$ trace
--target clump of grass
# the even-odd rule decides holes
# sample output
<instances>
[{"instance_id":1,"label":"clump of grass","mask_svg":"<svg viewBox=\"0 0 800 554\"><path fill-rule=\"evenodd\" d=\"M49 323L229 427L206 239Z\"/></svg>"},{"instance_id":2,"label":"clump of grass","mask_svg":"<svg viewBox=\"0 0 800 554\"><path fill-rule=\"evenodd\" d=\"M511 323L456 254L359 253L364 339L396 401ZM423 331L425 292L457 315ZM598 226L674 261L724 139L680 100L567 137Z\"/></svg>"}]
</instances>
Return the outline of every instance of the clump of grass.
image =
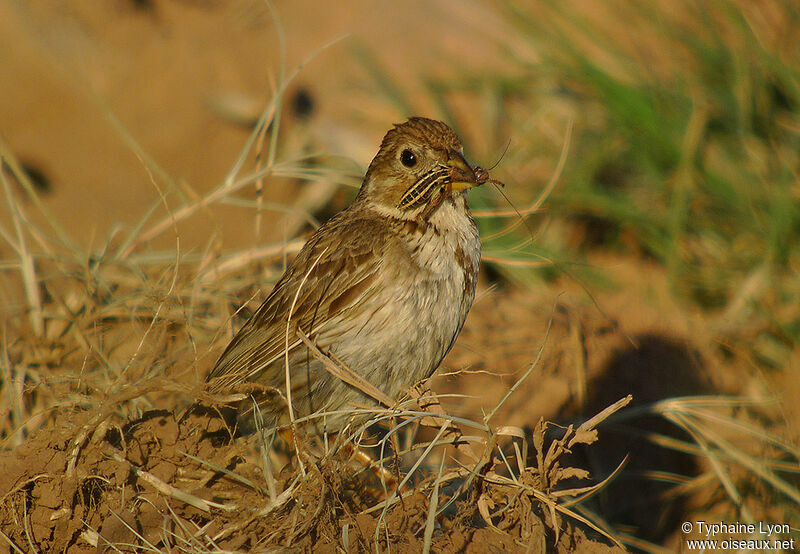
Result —
<instances>
[{"instance_id":1,"label":"clump of grass","mask_svg":"<svg viewBox=\"0 0 800 554\"><path fill-rule=\"evenodd\" d=\"M797 485L797 476L800 472L800 448L771 429L774 425L764 424L771 419L770 412L775 405L775 399L758 399L728 396L693 396L672 398L629 409L609 419L609 434L643 438L642 444L650 443L654 449L665 449L697 461L700 469L694 476L654 471L644 477L675 485L666 495L672 498L682 495L693 496L695 500L680 517L688 520L712 517L722 521L739 521L756 524L760 521L773 520L795 526L800 519L800 490ZM682 438L642 424L642 419L655 415L668 421L682 432ZM623 533L620 540L647 551L658 551L658 547Z\"/></svg>"},{"instance_id":2,"label":"clump of grass","mask_svg":"<svg viewBox=\"0 0 800 554\"><path fill-rule=\"evenodd\" d=\"M565 3L545 2L534 12L512 7L508 13L520 36L542 54L539 62L517 59L522 72L558 83L557 97L572 102L577 110L574 162L565 169L566 186L554 192L550 207L564 217L584 222L588 230L583 247L632 251L657 259L668 270L674 292L719 315L719 327L756 336L749 342L761 362L779 369L800 338L798 302L796 279L800 212L796 186L800 147L800 53L797 40L785 39L795 32L800 12L793 2L769 1L769 16L746 2L726 2L665 4L612 2L587 15Z\"/></svg>"}]
</instances>

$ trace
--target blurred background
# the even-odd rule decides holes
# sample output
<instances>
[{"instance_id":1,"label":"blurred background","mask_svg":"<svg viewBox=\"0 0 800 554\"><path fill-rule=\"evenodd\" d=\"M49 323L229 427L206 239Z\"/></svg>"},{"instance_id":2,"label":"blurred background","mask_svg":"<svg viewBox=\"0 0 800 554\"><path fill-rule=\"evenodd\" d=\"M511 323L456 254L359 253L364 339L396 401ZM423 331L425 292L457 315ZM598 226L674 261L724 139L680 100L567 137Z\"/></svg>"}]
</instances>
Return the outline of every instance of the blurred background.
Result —
<instances>
[{"instance_id":1,"label":"blurred background","mask_svg":"<svg viewBox=\"0 0 800 554\"><path fill-rule=\"evenodd\" d=\"M573 421L633 392L638 415L609 428L603 452L583 459L597 480L604 477L629 453L628 467L592 507L639 548L679 544L678 523L693 515L799 524L796 479L800 410L792 399L800 392L800 248L800 5L789 0L727 1L391 1L105 0L78 3L2 0L0 4L0 136L4 156L28 177L46 211L39 210L8 161L5 168L30 222L56 220L88 261L116 248L163 261L175 250L216 255L290 242L349 203L386 129L413 114L443 119L465 140L467 157L507 185L501 191L487 186L471 194L484 242L484 262L478 300L446 368L433 386L437 391L470 395L447 408L471 418L497 403L546 343L544 363L502 409L503 422L526 428L542 418ZM236 165L273 170L229 195L214 196ZM5 284L2 300L7 315L25 310L19 285ZM264 113L271 124L254 149L243 148ZM203 208L169 223L169 215L198 202ZM12 216L4 210L0 222L10 229ZM12 283L16 265L6 265L6 279ZM5 242L0 248L3 259L13 256ZM229 292L231 304L249 298ZM685 403L702 394L702 405ZM277 275L264 271L263 285Z\"/></svg>"}]
</instances>

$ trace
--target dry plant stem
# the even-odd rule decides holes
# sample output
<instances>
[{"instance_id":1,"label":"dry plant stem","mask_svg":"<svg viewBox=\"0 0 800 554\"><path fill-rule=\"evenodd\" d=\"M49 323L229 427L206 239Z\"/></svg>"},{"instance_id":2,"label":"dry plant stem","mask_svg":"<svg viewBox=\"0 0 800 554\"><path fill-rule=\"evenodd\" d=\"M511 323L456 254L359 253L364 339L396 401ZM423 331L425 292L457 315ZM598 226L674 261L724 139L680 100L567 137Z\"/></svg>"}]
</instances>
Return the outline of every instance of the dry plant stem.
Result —
<instances>
[{"instance_id":1,"label":"dry plant stem","mask_svg":"<svg viewBox=\"0 0 800 554\"><path fill-rule=\"evenodd\" d=\"M447 422L443 423L434 439L416 461L403 480L398 487L398 490L406 485L406 484L413 475L417 469L428 456L439 439L444 435L447 430Z\"/></svg>"},{"instance_id":2,"label":"dry plant stem","mask_svg":"<svg viewBox=\"0 0 800 554\"><path fill-rule=\"evenodd\" d=\"M0 351L0 378L6 385L5 404L8 408L8 416L13 432L0 441L0 447L5 446L6 441L13 442L13 446L19 446L24 440L24 432L28 424L24 415L24 384L26 379L27 367L21 364L16 369L16 377L12 377L12 365L8 355L9 353L5 323L2 327L2 343L3 347Z\"/></svg>"},{"instance_id":3,"label":"dry plant stem","mask_svg":"<svg viewBox=\"0 0 800 554\"><path fill-rule=\"evenodd\" d=\"M246 528L252 521L266 516L292 499L297 485L302 477L302 475L297 475L289 487L288 487L265 507L260 510L251 517L243 521L236 525L232 525L224 528L217 534L211 540L216 542L234 534L242 529Z\"/></svg>"},{"instance_id":4,"label":"dry plant stem","mask_svg":"<svg viewBox=\"0 0 800 554\"><path fill-rule=\"evenodd\" d=\"M592 418L586 421L579 426L576 433L576 437L580 434L587 432L592 432L596 434L595 427L600 423L615 413L629 404L633 400L633 396L629 394L603 410ZM578 441L577 438L570 441L570 446L574 445Z\"/></svg>"},{"instance_id":5,"label":"dry plant stem","mask_svg":"<svg viewBox=\"0 0 800 554\"><path fill-rule=\"evenodd\" d=\"M29 310L30 323L36 337L42 337L44 333L44 321L42 311L42 305L40 292L35 271L33 256L27 247L22 222L22 207L18 202L4 173L0 170L0 177L8 203L9 211L11 215L17 238L15 243L4 231L4 236L9 244L17 253L20 259L20 268Z\"/></svg>"},{"instance_id":6,"label":"dry plant stem","mask_svg":"<svg viewBox=\"0 0 800 554\"><path fill-rule=\"evenodd\" d=\"M210 206L247 185L252 181L248 178L236 181L247 154L252 146L253 142L260 132L261 128L271 121L276 107L274 99L268 108L264 111L255 129L249 138L239 158L232 169L226 177L223 183L204 197L192 204L187 204L170 213L160 221L134 239L120 255L120 259L126 259L139 245L147 242L158 236L169 228L193 215L200 210ZM267 175L270 171L270 167L263 172Z\"/></svg>"},{"instance_id":7,"label":"dry plant stem","mask_svg":"<svg viewBox=\"0 0 800 554\"><path fill-rule=\"evenodd\" d=\"M552 490L560 481L572 477L587 478L589 473L584 470L575 468L562 468L559 463L560 456L578 444L591 444L597 441L596 426L632 401L632 395L627 395L582 424L576 430L571 424L566 430L563 437L551 443L547 453L543 456L543 444L545 425L541 419L534 434L534 445L537 451L537 464L536 471L547 492L546 494L516 482L516 486L522 486L548 507L551 520L556 532L556 541L560 532L557 525L556 510L591 527L619 545L619 541L587 519L566 507L572 504L558 503L558 495ZM599 486L575 489L575 494L592 494L599 490ZM501 481L508 481L505 477L493 474L492 477ZM607 478L600 485L609 482ZM620 464L615 473L623 466ZM567 494L562 491L560 496Z\"/></svg>"},{"instance_id":8,"label":"dry plant stem","mask_svg":"<svg viewBox=\"0 0 800 554\"><path fill-rule=\"evenodd\" d=\"M790 453L796 458L800 458L800 448L783 438L752 425L719 415L702 408L719 407L739 408L745 406L757 406L770 404L777 401L776 399L766 401L741 397L733 397L729 398L716 396L708 397L698 397L676 398L661 401L652 406L643 408L646 412L655 411L666 417L666 413L673 412L682 413L723 425L736 431L750 435L767 442Z\"/></svg>"},{"instance_id":9,"label":"dry plant stem","mask_svg":"<svg viewBox=\"0 0 800 554\"><path fill-rule=\"evenodd\" d=\"M256 203L255 236L255 240L259 239L261 231L261 227L263 215L263 199L264 177L262 174L255 182ZM264 139L268 126L264 125L259 134L256 147L256 172L261 171L263 164L263 149ZM271 158L270 164L274 161Z\"/></svg>"},{"instance_id":10,"label":"dry plant stem","mask_svg":"<svg viewBox=\"0 0 800 554\"><path fill-rule=\"evenodd\" d=\"M526 371L514 384L488 415L484 419L487 425L492 418L513 393L540 363L549 335L553 320L551 315L548 321L544 337L535 359ZM555 311L555 304L552 310Z\"/></svg>"},{"instance_id":11,"label":"dry plant stem","mask_svg":"<svg viewBox=\"0 0 800 554\"><path fill-rule=\"evenodd\" d=\"M181 455L186 457L199 464L210 468L210 477L217 473L222 473L227 477L240 483L254 491L264 494L263 488L258 486L250 480L223 467L219 466L201 458L192 455L182 451L176 451Z\"/></svg>"},{"instance_id":12,"label":"dry plant stem","mask_svg":"<svg viewBox=\"0 0 800 554\"><path fill-rule=\"evenodd\" d=\"M552 496L502 476L492 473L484 474L484 480L490 483L512 487L520 487L535 498L547 506L550 513L556 535L556 542L558 542L560 534L560 530L556 523L556 511L574 519L586 525L615 543L619 547L624 548L619 540L614 537L587 518L568 508L566 504L560 504ZM490 520L488 523L494 527Z\"/></svg>"},{"instance_id":13,"label":"dry plant stem","mask_svg":"<svg viewBox=\"0 0 800 554\"><path fill-rule=\"evenodd\" d=\"M419 421L420 425L438 427L442 425L443 421L442 417L436 416L446 416L438 397L427 385L427 382L423 382L414 387L410 391L410 396L416 400L421 410L435 415L422 417ZM458 431L457 427L452 422L449 431Z\"/></svg>"},{"instance_id":14,"label":"dry plant stem","mask_svg":"<svg viewBox=\"0 0 800 554\"><path fill-rule=\"evenodd\" d=\"M0 164L4 163L8 166L15 177L21 185L40 213L44 215L44 218L53 230L62 244L72 251L80 250L71 240L66 230L59 224L58 219L50 212L45 204L41 200L36 192L35 188L27 174L1 135L0 136ZM40 241L47 251L51 251L44 241Z\"/></svg>"},{"instance_id":15,"label":"dry plant stem","mask_svg":"<svg viewBox=\"0 0 800 554\"><path fill-rule=\"evenodd\" d=\"M627 454L624 459L618 465L606 478L594 485L570 489L565 489L550 491L550 495L556 498L567 496L575 497L561 505L565 507L569 507L580 503L588 499L605 486L623 469L629 459Z\"/></svg>"},{"instance_id":16,"label":"dry plant stem","mask_svg":"<svg viewBox=\"0 0 800 554\"><path fill-rule=\"evenodd\" d=\"M393 496L399 499L403 498L401 491L418 468L431 452L434 446L447 429L447 421L441 427L436 437L416 461L415 463L397 487ZM381 525L388 511L390 505L387 501L378 519L378 523L375 530L375 543L378 544Z\"/></svg>"},{"instance_id":17,"label":"dry plant stem","mask_svg":"<svg viewBox=\"0 0 800 554\"><path fill-rule=\"evenodd\" d=\"M458 499L464 492L468 490L472 483L479 475L482 477L489 471L494 463L494 449L497 444L497 439L495 433L490 433L489 438L485 443L483 452L480 458L469 471L467 477L452 496L437 513L438 516L448 507ZM482 493L483 480L479 478L473 497L476 502Z\"/></svg>"},{"instance_id":18,"label":"dry plant stem","mask_svg":"<svg viewBox=\"0 0 800 554\"><path fill-rule=\"evenodd\" d=\"M439 490L446 454L443 452L441 457L438 475L434 485L434 489L430 498L427 518L425 528L423 547L423 553L427 554L430 552L435 525L436 511L438 506Z\"/></svg>"},{"instance_id":19,"label":"dry plant stem","mask_svg":"<svg viewBox=\"0 0 800 554\"><path fill-rule=\"evenodd\" d=\"M569 320L569 341L573 354L572 360L575 366L576 382L575 386L576 394L576 404L579 406L584 406L587 395L588 383L588 371L587 367L588 363L587 359L588 355L583 324L579 321Z\"/></svg>"},{"instance_id":20,"label":"dry plant stem","mask_svg":"<svg viewBox=\"0 0 800 554\"><path fill-rule=\"evenodd\" d=\"M414 443L413 447L409 447L403 452L410 453L416 450L425 450L431 447L455 447L459 452L461 447L466 443L472 442L483 443L483 439L479 437L469 437L459 434L457 438ZM381 464L388 459L384 453L384 448L388 441L396 434L395 431L404 424L402 423L390 429L388 436L380 440L378 444L381 449L381 453L380 457L374 460L368 469L375 471L375 466ZM467 457L472 460L477 461L478 459L472 451L466 450ZM392 453L397 467L399 467L397 455L401 450L399 448ZM450 476L452 478L462 475L460 468L456 473ZM397 483L401 480L398 473L397 478ZM445 436L450 433L445 433ZM464 474L468 472L464 471Z\"/></svg>"},{"instance_id":21,"label":"dry plant stem","mask_svg":"<svg viewBox=\"0 0 800 554\"><path fill-rule=\"evenodd\" d=\"M25 554L25 552L20 548L4 533L0 529L0 535L6 542L14 551L15 552L19 554Z\"/></svg>"},{"instance_id":22,"label":"dry plant stem","mask_svg":"<svg viewBox=\"0 0 800 554\"><path fill-rule=\"evenodd\" d=\"M122 452L115 448L111 448L111 456L117 461L125 465L139 478L153 487L162 494L190 505L209 514L212 507L228 511L238 510L239 506L229 506L205 500L174 487L164 482L150 473L139 468L125 458Z\"/></svg>"},{"instance_id":23,"label":"dry plant stem","mask_svg":"<svg viewBox=\"0 0 800 554\"><path fill-rule=\"evenodd\" d=\"M285 228L286 236L295 236L301 231L303 226L307 224L311 225L315 230L320 224L312 215L329 204L333 196L339 189L339 184L336 179L326 178L308 183L300 192L297 198L291 205L289 212L296 217L286 219Z\"/></svg>"},{"instance_id":24,"label":"dry plant stem","mask_svg":"<svg viewBox=\"0 0 800 554\"><path fill-rule=\"evenodd\" d=\"M596 426L632 401L632 395L628 395L581 424L576 430L571 424L561 439L552 442L539 468L547 486L553 486L564 477L557 475L551 478L551 471L557 468L556 463L560 456L566 452L570 452L576 444L591 444L597 441L597 435Z\"/></svg>"},{"instance_id":25,"label":"dry plant stem","mask_svg":"<svg viewBox=\"0 0 800 554\"><path fill-rule=\"evenodd\" d=\"M205 536L206 528L211 524L207 523L204 527L199 527L196 523L188 521L178 515L167 501L166 506L177 529L173 530L165 531L175 542L177 547L187 552L208 550L206 543L199 539ZM194 526L194 528L190 527L190 524Z\"/></svg>"},{"instance_id":26,"label":"dry plant stem","mask_svg":"<svg viewBox=\"0 0 800 554\"><path fill-rule=\"evenodd\" d=\"M304 464L300 455L300 451L298 446L294 412L292 402L292 395L291 380L289 358L289 340L291 321L298 298L308 277L317 265L324 254L328 251L327 246L320 254L309 268L300 283L292 301L287 318L285 337L284 354L285 358L285 380L287 405L294 442L295 449L298 454L298 460L302 474L306 473Z\"/></svg>"},{"instance_id":27,"label":"dry plant stem","mask_svg":"<svg viewBox=\"0 0 800 554\"><path fill-rule=\"evenodd\" d=\"M157 547L149 541L135 528L118 514L116 512L112 512L112 514L116 520L120 523L135 537L140 541L141 541L143 549L155 552L157 551ZM100 540L102 540L106 547L110 547L121 554L123 553L117 546L113 544L100 534L98 532L98 544L100 544Z\"/></svg>"},{"instance_id":28,"label":"dry plant stem","mask_svg":"<svg viewBox=\"0 0 800 554\"><path fill-rule=\"evenodd\" d=\"M150 333L158 321L161 312L168 299L172 297L173 292L178 279L178 270L180 266L180 246L179 239L177 239L176 252L176 257L172 279L169 288L165 294L163 300L159 303L157 308L150 321L148 327L143 334L136 349L123 369L119 373L112 388L119 384L123 379L144 346Z\"/></svg>"},{"instance_id":29,"label":"dry plant stem","mask_svg":"<svg viewBox=\"0 0 800 554\"><path fill-rule=\"evenodd\" d=\"M362 377L354 372L338 360L335 362L327 355L321 351L311 339L299 327L294 331L309 350L313 356L321 362L326 370L334 376L368 395L388 408L391 408L394 403L388 396Z\"/></svg>"},{"instance_id":30,"label":"dry plant stem","mask_svg":"<svg viewBox=\"0 0 800 554\"><path fill-rule=\"evenodd\" d=\"M708 443L706 439L707 435L701 428L693 424L685 415L678 413L671 413L668 418L688 432L704 452L720 482L728 495L737 507L741 510L744 517L748 522L753 522L754 518L748 507L743 502L741 494L720 460L718 450Z\"/></svg>"},{"instance_id":31,"label":"dry plant stem","mask_svg":"<svg viewBox=\"0 0 800 554\"><path fill-rule=\"evenodd\" d=\"M476 487L477 505L479 512L488 525L494 528L492 518L508 507L502 509L494 514L489 513L489 500L483 487L483 482L504 486L523 491L543 504L549 513L551 525L556 533L556 541L560 540L560 527L557 517L557 512L581 522L607 537L620 547L621 543L608 532L587 518L571 510L570 506L574 505L594 494L609 482L625 463L626 459L622 461L613 473L601 482L591 486L557 491L551 490L559 481L573 477L587 478L589 473L582 469L559 466L559 457L577 444L593 444L597 439L596 426L617 411L631 402L632 398L629 394L582 424L576 429L572 426L568 427L563 437L552 442L545 456L543 445L546 424L540 420L533 435L537 456L537 463L533 470L540 478L546 492L539 491L517 479L511 471L511 479L491 471L493 465L491 457L480 473L483 478ZM577 497L565 502L560 503L558 499L567 496ZM514 429L501 428L505 432L510 432ZM513 497L518 498L518 494Z\"/></svg>"},{"instance_id":32,"label":"dry plant stem","mask_svg":"<svg viewBox=\"0 0 800 554\"><path fill-rule=\"evenodd\" d=\"M198 280L203 283L207 283L216 281L225 274L234 272L251 265L254 261L266 259L286 254L293 254L299 252L305 243L305 239L296 239L286 242L282 242L259 248L250 249L224 259L217 264L201 272Z\"/></svg>"},{"instance_id":33,"label":"dry plant stem","mask_svg":"<svg viewBox=\"0 0 800 554\"><path fill-rule=\"evenodd\" d=\"M31 531L29 525L29 519L27 509L27 503L23 503L23 521L25 534L31 552L35 553L38 552L33 543L33 540L31 536Z\"/></svg>"},{"instance_id":34,"label":"dry plant stem","mask_svg":"<svg viewBox=\"0 0 800 554\"><path fill-rule=\"evenodd\" d=\"M298 67L293 75L286 79L287 51L285 30L278 13L273 4L270 0L265 1L274 23L279 45L279 71L278 82L282 84L290 82L303 65ZM281 109L275 111L270 140L270 147L268 151L268 166L274 165L275 158L277 150L277 143L281 122ZM280 107L284 91L286 90L286 85L278 87L274 95L276 101L276 105Z\"/></svg>"},{"instance_id":35,"label":"dry plant stem","mask_svg":"<svg viewBox=\"0 0 800 554\"><path fill-rule=\"evenodd\" d=\"M34 476L28 479L22 481L5 493L4 496L0 498L0 505L2 505L9 497L23 489L29 485L41 479L52 479L55 475L47 473L43 473Z\"/></svg>"},{"instance_id":36,"label":"dry plant stem","mask_svg":"<svg viewBox=\"0 0 800 554\"><path fill-rule=\"evenodd\" d=\"M481 260L485 262L495 263L510 267L524 267L529 268L544 267L552 265L551 261L518 260L517 260L481 254Z\"/></svg>"},{"instance_id":37,"label":"dry plant stem","mask_svg":"<svg viewBox=\"0 0 800 554\"><path fill-rule=\"evenodd\" d=\"M514 426L502 426L495 430L495 433L499 436L506 436L518 439L518 441L514 441L513 444L515 451L518 469L520 475L525 471L525 462L527 459L527 449L526 436L524 432L520 427ZM513 476L513 472L509 466L508 468L509 474ZM520 451L519 446L520 442L523 446L523 452ZM499 450L500 454L504 457L502 450Z\"/></svg>"},{"instance_id":38,"label":"dry plant stem","mask_svg":"<svg viewBox=\"0 0 800 554\"><path fill-rule=\"evenodd\" d=\"M272 440L267 444L266 436L261 428L260 421L262 420L262 416L257 404L255 403L256 416L257 426L256 424L258 436L261 440L262 444L261 451L261 462L267 487L267 492L271 502L275 502L277 495L277 491L272 464L271 454Z\"/></svg>"}]
</instances>

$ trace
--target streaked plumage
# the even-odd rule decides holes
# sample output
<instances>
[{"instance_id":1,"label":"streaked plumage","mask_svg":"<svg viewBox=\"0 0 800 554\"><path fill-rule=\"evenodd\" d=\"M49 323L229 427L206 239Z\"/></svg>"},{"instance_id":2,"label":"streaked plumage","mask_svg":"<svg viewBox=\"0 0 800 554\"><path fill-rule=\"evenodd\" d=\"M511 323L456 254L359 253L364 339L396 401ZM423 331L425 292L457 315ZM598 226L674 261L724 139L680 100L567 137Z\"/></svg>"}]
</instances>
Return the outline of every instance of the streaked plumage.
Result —
<instances>
[{"instance_id":1,"label":"streaked plumage","mask_svg":"<svg viewBox=\"0 0 800 554\"><path fill-rule=\"evenodd\" d=\"M454 343L473 301L480 255L480 240L468 208L466 189L479 184L474 171L463 158L461 143L451 129L441 122L420 118L414 118L388 131L353 203L316 230L279 280L266 300L236 335L207 377L212 391L229 391L244 383L257 383L269 389L257 395L266 429L288 422L285 399L285 353L287 322L291 313L288 338L292 404L295 418L323 412L341 411L353 406L376 406L376 400L330 374L299 339L297 326L322 350L395 400L417 382L431 375ZM338 413L314 420L313 432L339 431L349 417ZM243 400L239 409L241 426L252 429L253 400Z\"/></svg>"}]
</instances>

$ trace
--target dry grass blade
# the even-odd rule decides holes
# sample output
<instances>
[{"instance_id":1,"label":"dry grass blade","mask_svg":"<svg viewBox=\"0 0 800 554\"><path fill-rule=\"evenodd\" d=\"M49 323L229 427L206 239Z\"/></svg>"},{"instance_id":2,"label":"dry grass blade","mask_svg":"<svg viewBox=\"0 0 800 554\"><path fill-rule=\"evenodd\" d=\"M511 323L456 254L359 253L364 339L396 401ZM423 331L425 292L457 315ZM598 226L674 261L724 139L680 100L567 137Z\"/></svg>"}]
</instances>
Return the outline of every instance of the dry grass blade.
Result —
<instances>
[{"instance_id":1,"label":"dry grass blade","mask_svg":"<svg viewBox=\"0 0 800 554\"><path fill-rule=\"evenodd\" d=\"M314 270L321 259L329 248L327 246L316 258L303 277L292 300L286 322L284 351L285 373L285 380L287 408L290 420L293 430L295 430L295 418L292 400L292 394L291 377L289 357L290 349L290 329L296 304L302 290L309 276ZM301 462L301 469L305 474L305 469Z\"/></svg>"},{"instance_id":2,"label":"dry grass blade","mask_svg":"<svg viewBox=\"0 0 800 554\"><path fill-rule=\"evenodd\" d=\"M770 470L764 461L749 455L713 429L710 423L720 423L739 432L745 432L755 439L783 446L785 442L773 437L764 431L718 415L698 410L692 406L697 403L690 400L683 402L677 398L653 407L659 412L692 435L711 461L717 475L733 501L738 505L742 505L742 496L720 463L720 458L736 462L746 468L798 504L800 504L800 491ZM800 471L800 465L795 463L790 466L796 471ZM795 448L790 447L789 452L796 456Z\"/></svg>"},{"instance_id":3,"label":"dry grass blade","mask_svg":"<svg viewBox=\"0 0 800 554\"><path fill-rule=\"evenodd\" d=\"M508 399L521 385L533 371L533 370L539 366L545 348L552 324L552 316L548 321L544 336L536 357L525 372L523 374L512 386L498 403L484 419L484 421L488 423L505 403Z\"/></svg>"},{"instance_id":4,"label":"dry grass blade","mask_svg":"<svg viewBox=\"0 0 800 554\"><path fill-rule=\"evenodd\" d=\"M465 480L457 489L450 499L439 510L438 515L440 514L453 503L463 494L470 489L475 479L486 474L490 469L494 462L494 449L497 444L497 439L495 434L490 434L484 445L484 449L480 459L477 463L473 464L469 470ZM481 496L483 490L477 490L476 498Z\"/></svg>"},{"instance_id":5,"label":"dry grass blade","mask_svg":"<svg viewBox=\"0 0 800 554\"><path fill-rule=\"evenodd\" d=\"M24 554L24 551L18 546L16 544L11 538L0 530L0 535L6 542L13 551L19 554Z\"/></svg>"},{"instance_id":6,"label":"dry grass blade","mask_svg":"<svg viewBox=\"0 0 800 554\"><path fill-rule=\"evenodd\" d=\"M557 498L567 496L573 497L573 499L561 505L567 507L580 503L588 499L605 486L622 470L628 459L627 455L614 470L603 480L591 486L551 491L551 495Z\"/></svg>"},{"instance_id":7,"label":"dry grass blade","mask_svg":"<svg viewBox=\"0 0 800 554\"><path fill-rule=\"evenodd\" d=\"M57 238L71 251L77 251L78 247L72 241L65 228L60 225L59 219L52 214L36 192L35 188L27 174L2 136L0 134L0 165L7 165L14 176L22 186L27 194L29 199L32 200L38 211L43 214L45 220L52 228Z\"/></svg>"},{"instance_id":8,"label":"dry grass blade","mask_svg":"<svg viewBox=\"0 0 800 554\"><path fill-rule=\"evenodd\" d=\"M179 451L180 454L194 461L203 466L208 467L214 471L225 475L229 478L238 482L249 488L262 494L266 494L263 488L258 485L253 481L225 468L198 457L192 455L185 452Z\"/></svg>"},{"instance_id":9,"label":"dry grass blade","mask_svg":"<svg viewBox=\"0 0 800 554\"><path fill-rule=\"evenodd\" d=\"M427 518L425 526L423 553L427 554L431 551L431 546L435 525L436 514L439 498L439 490L445 459L445 454L443 451L441 458L438 475L434 484L434 488L430 498Z\"/></svg>"},{"instance_id":10,"label":"dry grass blade","mask_svg":"<svg viewBox=\"0 0 800 554\"><path fill-rule=\"evenodd\" d=\"M717 451L705 440L685 418L679 414L674 414L671 419L678 425L686 430L703 450L706 458L711 465L720 482L733 502L742 512L742 514L746 520L751 522L754 520L749 508L742 503L742 496L730 475L725 469Z\"/></svg>"},{"instance_id":11,"label":"dry grass blade","mask_svg":"<svg viewBox=\"0 0 800 554\"><path fill-rule=\"evenodd\" d=\"M112 457L119 462L126 465L133 474L147 483L166 496L179 500L205 512L210 513L212 507L217 509L233 511L239 508L235 506L228 506L202 499L194 495L185 492L164 482L153 475L137 467L125 458L123 454L119 451L112 451Z\"/></svg>"},{"instance_id":12,"label":"dry grass blade","mask_svg":"<svg viewBox=\"0 0 800 554\"><path fill-rule=\"evenodd\" d=\"M28 249L23 228L23 219L22 206L18 203L5 174L0 167L0 179L2 183L16 234L16 242L3 230L2 234L11 247L15 250L20 260L20 268L26 297L28 304L30 322L35 336L42 337L44 333L44 322L42 314L42 303L39 286L36 275L32 253ZM0 163L5 160L0 157Z\"/></svg>"},{"instance_id":13,"label":"dry grass blade","mask_svg":"<svg viewBox=\"0 0 800 554\"><path fill-rule=\"evenodd\" d=\"M339 361L335 362L328 356L324 354L308 336L298 327L295 332L310 351L314 357L320 361L328 372L339 379L360 390L385 406L391 408L394 403L391 398Z\"/></svg>"},{"instance_id":14,"label":"dry grass blade","mask_svg":"<svg viewBox=\"0 0 800 554\"><path fill-rule=\"evenodd\" d=\"M229 274L241 270L250 266L255 262L276 257L277 256L293 254L299 252L305 243L305 239L295 239L287 242L275 244L258 248L251 249L222 258L219 263L207 268L200 275L198 280L202 283L206 283L210 284L224 278Z\"/></svg>"},{"instance_id":15,"label":"dry grass blade","mask_svg":"<svg viewBox=\"0 0 800 554\"><path fill-rule=\"evenodd\" d=\"M800 448L786 439L776 435L763 428L741 420L711 412L706 408L725 407L763 406L776 403L778 399L765 401L738 397L731 398L715 397L701 397L672 398L661 402L652 407L654 411L664 413L675 411L689 415L697 419L719 424L735 431L749 435L761 441L769 443L792 454L796 459L800 459Z\"/></svg>"},{"instance_id":16,"label":"dry grass blade","mask_svg":"<svg viewBox=\"0 0 800 554\"><path fill-rule=\"evenodd\" d=\"M397 492L403 489L419 467L426 459L440 438L448 429L445 423L443 424L433 441L429 445L422 453L397 487Z\"/></svg>"},{"instance_id":17,"label":"dry grass blade","mask_svg":"<svg viewBox=\"0 0 800 554\"><path fill-rule=\"evenodd\" d=\"M547 505L551 510L555 510L573 519L582 523L612 541L617 547L624 548L620 541L608 531L602 528L594 522L578 513L565 506L554 501L548 496L538 491L531 491L536 498ZM556 522L554 516L552 521ZM556 533L558 537L558 529Z\"/></svg>"}]
</instances>

